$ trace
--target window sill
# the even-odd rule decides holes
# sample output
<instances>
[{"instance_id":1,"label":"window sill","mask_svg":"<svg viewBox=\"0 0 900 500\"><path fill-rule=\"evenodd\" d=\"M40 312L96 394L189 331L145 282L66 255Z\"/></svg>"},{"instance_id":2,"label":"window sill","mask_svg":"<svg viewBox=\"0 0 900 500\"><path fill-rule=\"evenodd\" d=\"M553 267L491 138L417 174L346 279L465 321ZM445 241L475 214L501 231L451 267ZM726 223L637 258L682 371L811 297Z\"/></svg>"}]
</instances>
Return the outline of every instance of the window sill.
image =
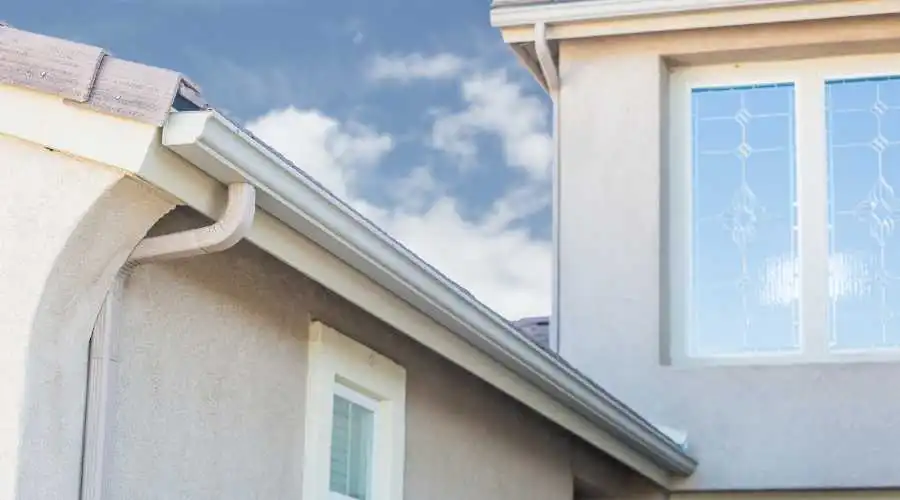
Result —
<instances>
[{"instance_id":1,"label":"window sill","mask_svg":"<svg viewBox=\"0 0 900 500\"><path fill-rule=\"evenodd\" d=\"M723 366L791 366L805 365L879 363L900 363L900 348L886 348L875 350L854 350L834 351L821 354L810 354L794 352L781 354L769 353L720 356L689 357L685 356L675 358L664 366L672 368L697 368Z\"/></svg>"}]
</instances>

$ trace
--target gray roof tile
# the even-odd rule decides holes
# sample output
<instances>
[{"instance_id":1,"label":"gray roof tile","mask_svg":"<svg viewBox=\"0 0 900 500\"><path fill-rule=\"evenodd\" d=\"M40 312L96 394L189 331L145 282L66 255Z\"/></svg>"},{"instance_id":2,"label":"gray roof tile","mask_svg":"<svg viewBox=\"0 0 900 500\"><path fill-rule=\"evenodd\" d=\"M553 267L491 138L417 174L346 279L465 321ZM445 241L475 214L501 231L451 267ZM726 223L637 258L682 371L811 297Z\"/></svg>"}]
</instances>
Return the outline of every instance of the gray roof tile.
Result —
<instances>
[{"instance_id":1,"label":"gray roof tile","mask_svg":"<svg viewBox=\"0 0 900 500\"><path fill-rule=\"evenodd\" d=\"M544 349L550 349L549 330L549 317L533 317L523 318L512 322L513 325L528 338Z\"/></svg>"},{"instance_id":2,"label":"gray roof tile","mask_svg":"<svg viewBox=\"0 0 900 500\"><path fill-rule=\"evenodd\" d=\"M0 84L13 85L61 97L71 104L86 106L94 110L159 126L163 124L177 96L191 103L201 103L196 87L178 73L112 57L101 48L15 29L0 22Z\"/></svg>"}]
</instances>

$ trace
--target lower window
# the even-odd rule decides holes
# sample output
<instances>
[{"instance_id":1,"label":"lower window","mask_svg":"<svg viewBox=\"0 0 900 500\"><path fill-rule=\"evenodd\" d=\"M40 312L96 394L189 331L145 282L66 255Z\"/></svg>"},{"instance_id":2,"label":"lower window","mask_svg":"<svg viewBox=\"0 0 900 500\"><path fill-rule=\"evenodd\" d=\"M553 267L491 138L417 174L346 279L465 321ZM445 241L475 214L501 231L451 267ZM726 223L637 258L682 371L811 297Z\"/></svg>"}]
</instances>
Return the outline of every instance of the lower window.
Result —
<instances>
[{"instance_id":1,"label":"lower window","mask_svg":"<svg viewBox=\"0 0 900 500\"><path fill-rule=\"evenodd\" d=\"M311 500L402 500L405 444L405 406L406 374L404 368L382 355L317 321L311 326L307 346L308 352L303 461L303 498Z\"/></svg>"},{"instance_id":2,"label":"lower window","mask_svg":"<svg viewBox=\"0 0 900 500\"><path fill-rule=\"evenodd\" d=\"M334 499L370 500L372 487L371 472L373 453L374 423L378 406L376 402L361 394L337 383L333 400L331 441L330 448L331 457L329 487Z\"/></svg>"}]
</instances>

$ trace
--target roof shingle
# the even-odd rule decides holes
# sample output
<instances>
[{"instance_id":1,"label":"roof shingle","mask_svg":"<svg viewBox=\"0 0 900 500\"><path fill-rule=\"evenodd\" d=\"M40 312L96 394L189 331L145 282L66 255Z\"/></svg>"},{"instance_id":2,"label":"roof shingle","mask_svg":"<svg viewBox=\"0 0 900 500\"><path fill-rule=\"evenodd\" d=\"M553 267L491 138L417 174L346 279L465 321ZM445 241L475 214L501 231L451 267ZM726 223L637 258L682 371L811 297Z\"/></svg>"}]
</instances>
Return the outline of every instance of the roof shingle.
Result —
<instances>
[{"instance_id":1,"label":"roof shingle","mask_svg":"<svg viewBox=\"0 0 900 500\"><path fill-rule=\"evenodd\" d=\"M513 325L525 336L534 342L539 346L545 349L550 349L549 332L549 317L544 316L542 317L533 317L523 318L512 322Z\"/></svg>"},{"instance_id":2,"label":"roof shingle","mask_svg":"<svg viewBox=\"0 0 900 500\"><path fill-rule=\"evenodd\" d=\"M203 107L197 88L177 72L145 65L112 57L102 48L19 30L0 22L0 84L16 86L61 97L70 104L87 106L93 110L159 126L163 124L176 98L180 97L198 107Z\"/></svg>"}]
</instances>

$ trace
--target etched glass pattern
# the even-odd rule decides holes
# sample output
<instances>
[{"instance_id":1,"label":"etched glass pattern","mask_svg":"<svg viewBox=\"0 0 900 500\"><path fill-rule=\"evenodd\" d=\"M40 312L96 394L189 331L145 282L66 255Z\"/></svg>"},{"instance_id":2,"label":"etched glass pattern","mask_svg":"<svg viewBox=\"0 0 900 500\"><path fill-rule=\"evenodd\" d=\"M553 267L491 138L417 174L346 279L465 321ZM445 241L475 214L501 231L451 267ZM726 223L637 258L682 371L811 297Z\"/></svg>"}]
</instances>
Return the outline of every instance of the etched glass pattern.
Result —
<instances>
[{"instance_id":1,"label":"etched glass pattern","mask_svg":"<svg viewBox=\"0 0 900 500\"><path fill-rule=\"evenodd\" d=\"M826 81L827 117L827 140L829 160L829 229L830 240L829 315L831 348L844 350L900 347L900 243L896 227L900 211L900 147L900 77L875 78Z\"/></svg>"},{"instance_id":2,"label":"etched glass pattern","mask_svg":"<svg viewBox=\"0 0 900 500\"><path fill-rule=\"evenodd\" d=\"M694 356L725 355L748 353L793 351L798 348L798 275L795 212L794 89L792 83L738 87L694 89L692 93L691 246L691 312L688 339L689 353Z\"/></svg>"}]
</instances>

